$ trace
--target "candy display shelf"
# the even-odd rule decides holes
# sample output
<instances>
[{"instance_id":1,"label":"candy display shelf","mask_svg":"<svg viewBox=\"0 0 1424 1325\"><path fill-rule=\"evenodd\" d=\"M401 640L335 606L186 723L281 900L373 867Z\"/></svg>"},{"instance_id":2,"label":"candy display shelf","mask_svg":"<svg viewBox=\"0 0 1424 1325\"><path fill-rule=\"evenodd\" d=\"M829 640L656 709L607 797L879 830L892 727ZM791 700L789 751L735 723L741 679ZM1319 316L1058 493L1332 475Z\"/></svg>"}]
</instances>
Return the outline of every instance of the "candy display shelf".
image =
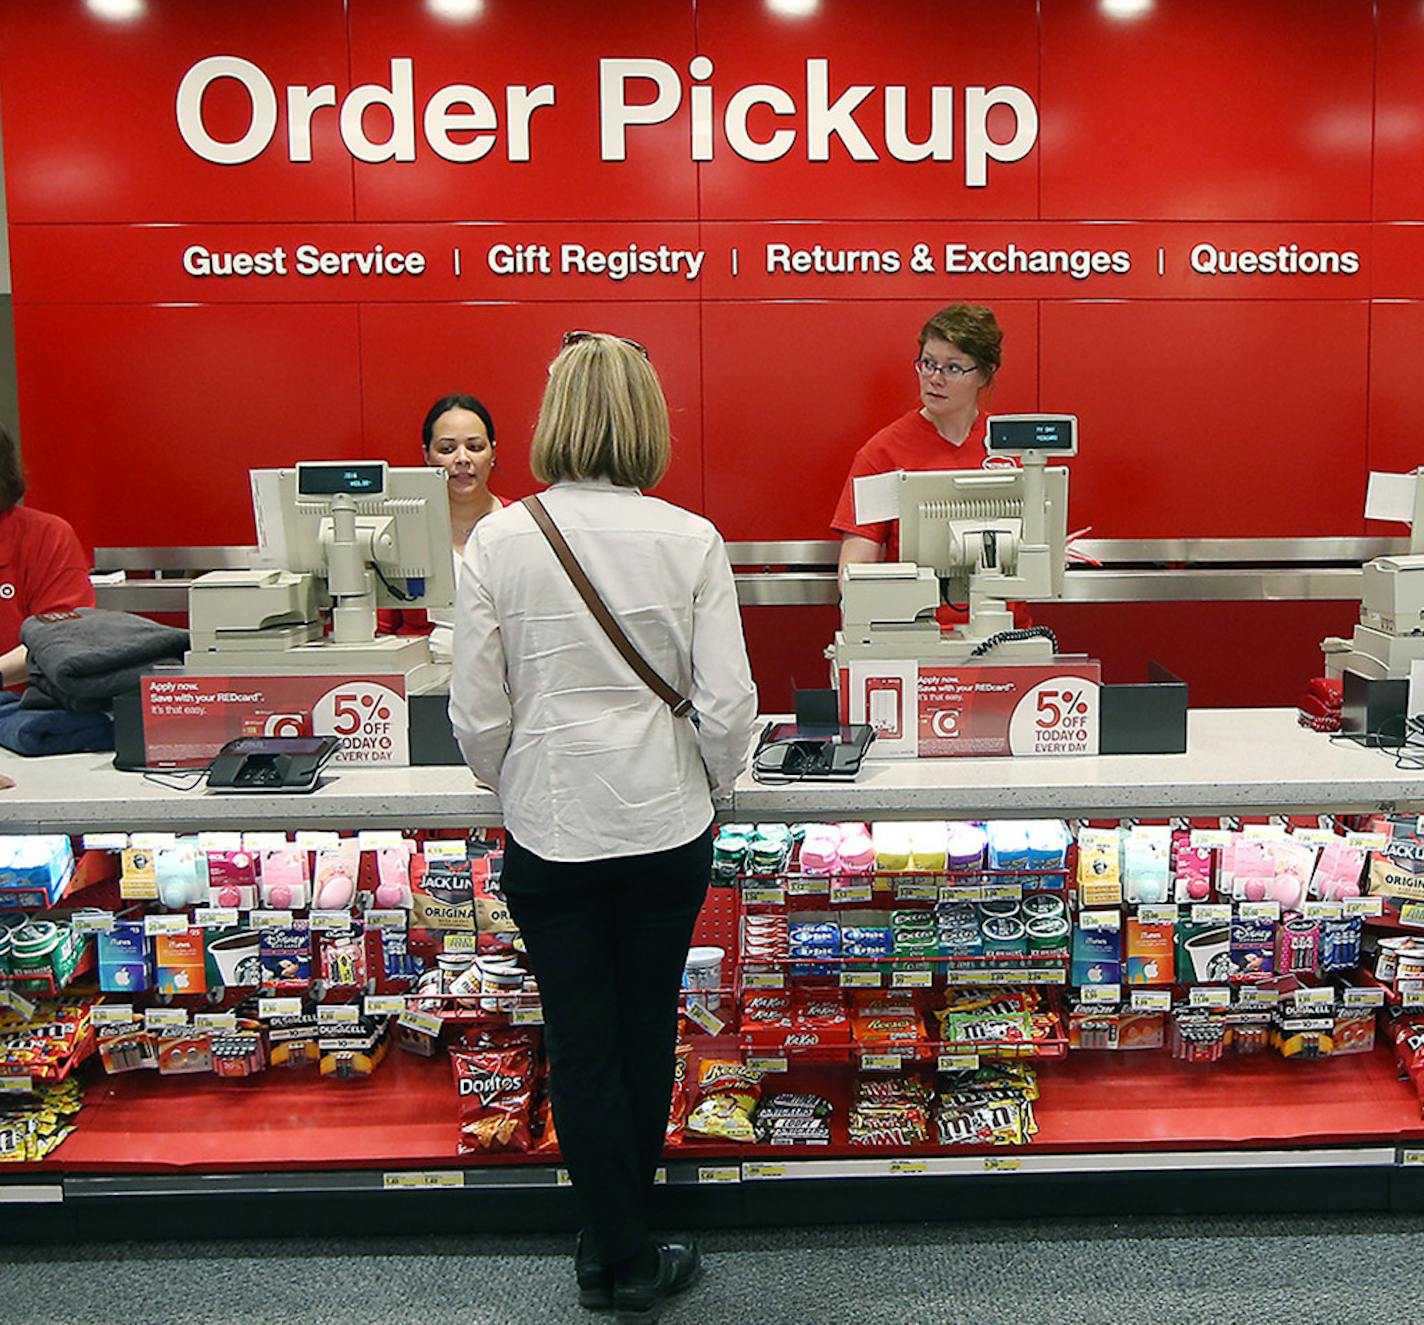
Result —
<instances>
[{"instance_id":1,"label":"candy display shelf","mask_svg":"<svg viewBox=\"0 0 1424 1325\"><path fill-rule=\"evenodd\" d=\"M829 1147L742 1146L693 1138L667 1155L664 1212L684 1224L1003 1214L1045 1209L1114 1212L1171 1208L1417 1208L1424 1203L1424 1126L1415 1089L1396 1080L1392 1053L1383 1043L1371 1053L1311 1062L1286 1061L1273 1052L1205 1064L1180 1063L1167 1053L1077 1051L1039 1062L1038 1134L1024 1146L851 1146L845 1126L853 1075L848 1063L809 1064L792 1055L765 1090L820 1093L834 1105ZM574 1213L556 1156L460 1156L450 1064L393 1050L368 1081L333 1082L308 1071L274 1068L247 1082L138 1073L92 1077L77 1130L47 1161L0 1170L0 1202L26 1206L18 1236L110 1236L127 1211L143 1211L146 1228L306 1227L305 1218L359 1219L364 1229L569 1227ZM763 786L744 778L718 817L738 821L1336 814L1424 809L1424 782L1381 752L1337 744L1298 728L1290 711L1205 711L1189 715L1189 752L1180 756L925 761L869 765L856 783ZM227 796L177 791L110 769L101 755L0 760L18 786L0 793L0 828L7 832L184 832L233 829L468 828L499 824L499 803L458 767L340 771L311 796ZM724 991L750 983L734 962L736 939L710 938L728 949ZM876 906L930 903L945 895L936 884L933 896L875 896ZM735 1008L723 1007L732 1052L755 1055L736 1038ZM934 985L944 983L946 962L935 963Z\"/></svg>"}]
</instances>

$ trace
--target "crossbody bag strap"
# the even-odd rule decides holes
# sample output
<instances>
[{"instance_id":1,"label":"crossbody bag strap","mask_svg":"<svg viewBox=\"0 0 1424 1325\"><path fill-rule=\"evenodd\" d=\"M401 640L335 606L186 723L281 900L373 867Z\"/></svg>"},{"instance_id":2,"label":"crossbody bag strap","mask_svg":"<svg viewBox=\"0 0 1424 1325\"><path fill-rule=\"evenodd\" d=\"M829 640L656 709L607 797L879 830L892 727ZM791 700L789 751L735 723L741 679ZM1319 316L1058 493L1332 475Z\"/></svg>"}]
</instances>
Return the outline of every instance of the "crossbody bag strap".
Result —
<instances>
[{"instance_id":1,"label":"crossbody bag strap","mask_svg":"<svg viewBox=\"0 0 1424 1325\"><path fill-rule=\"evenodd\" d=\"M634 646L592 584L563 535L537 496L532 495L522 499L522 504L526 507L556 555L562 567L606 636L640 679L679 717L687 716L693 709L692 702L677 691L655 672Z\"/></svg>"}]
</instances>

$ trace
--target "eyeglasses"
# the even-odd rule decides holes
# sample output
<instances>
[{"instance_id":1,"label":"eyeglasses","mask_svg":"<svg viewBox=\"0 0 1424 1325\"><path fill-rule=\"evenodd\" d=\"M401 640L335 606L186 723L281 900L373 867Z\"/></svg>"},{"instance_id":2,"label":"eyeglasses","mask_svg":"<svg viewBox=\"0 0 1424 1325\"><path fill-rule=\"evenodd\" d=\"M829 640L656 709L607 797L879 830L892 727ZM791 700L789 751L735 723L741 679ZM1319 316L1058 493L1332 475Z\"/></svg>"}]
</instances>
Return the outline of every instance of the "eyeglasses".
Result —
<instances>
[{"instance_id":1,"label":"eyeglasses","mask_svg":"<svg viewBox=\"0 0 1424 1325\"><path fill-rule=\"evenodd\" d=\"M595 338L600 335L610 333L599 333L583 330L571 330L564 333L561 344L561 348L567 348L575 344ZM650 359L649 351L643 344L630 338L619 336L613 336L613 338L634 349L646 359Z\"/></svg>"},{"instance_id":2,"label":"eyeglasses","mask_svg":"<svg viewBox=\"0 0 1424 1325\"><path fill-rule=\"evenodd\" d=\"M914 365L918 372L927 377L933 377L936 373L940 373L951 379L957 379L977 371L978 365L964 365L956 362L940 363L927 357L921 357L915 360Z\"/></svg>"}]
</instances>

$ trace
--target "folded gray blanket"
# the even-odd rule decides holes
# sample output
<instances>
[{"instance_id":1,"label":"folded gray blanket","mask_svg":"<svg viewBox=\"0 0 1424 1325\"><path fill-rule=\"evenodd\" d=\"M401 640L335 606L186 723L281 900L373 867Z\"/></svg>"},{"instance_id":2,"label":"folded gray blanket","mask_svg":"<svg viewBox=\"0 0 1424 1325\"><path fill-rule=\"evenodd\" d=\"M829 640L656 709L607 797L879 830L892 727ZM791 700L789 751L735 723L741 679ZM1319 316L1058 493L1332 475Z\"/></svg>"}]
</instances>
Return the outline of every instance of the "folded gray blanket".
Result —
<instances>
[{"instance_id":1,"label":"folded gray blanket","mask_svg":"<svg viewBox=\"0 0 1424 1325\"><path fill-rule=\"evenodd\" d=\"M156 664L180 662L191 641L188 632L127 613L93 608L80 608L72 612L52 613L28 617L21 626L21 641L29 652L30 683L21 702L26 709L62 708L72 712L96 712L108 709L114 696L138 688L140 674Z\"/></svg>"}]
</instances>

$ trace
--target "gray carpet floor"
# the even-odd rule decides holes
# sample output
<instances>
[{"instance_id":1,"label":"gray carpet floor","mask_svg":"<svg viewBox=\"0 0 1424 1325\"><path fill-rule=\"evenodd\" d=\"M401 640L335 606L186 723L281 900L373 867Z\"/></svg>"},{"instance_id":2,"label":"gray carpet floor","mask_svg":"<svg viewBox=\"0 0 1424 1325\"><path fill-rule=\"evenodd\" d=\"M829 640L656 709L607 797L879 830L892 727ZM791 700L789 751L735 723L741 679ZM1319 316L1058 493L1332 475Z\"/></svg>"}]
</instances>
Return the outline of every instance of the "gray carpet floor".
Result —
<instances>
[{"instance_id":1,"label":"gray carpet floor","mask_svg":"<svg viewBox=\"0 0 1424 1325\"><path fill-rule=\"evenodd\" d=\"M1059 1325L1257 1325L1334 1325L1343 1320L1382 1325L1417 1321L1424 1282L1424 1217L1342 1216L1283 1218L1085 1220L964 1225L902 1225L705 1233L708 1277L664 1314L668 1325ZM289 1242L110 1244L73 1247L0 1248L0 1320L48 1325L84 1321L265 1325L383 1322L429 1325L593 1325L604 1319L574 1305L567 1243L548 1237L308 1240L297 1229Z\"/></svg>"}]
</instances>

